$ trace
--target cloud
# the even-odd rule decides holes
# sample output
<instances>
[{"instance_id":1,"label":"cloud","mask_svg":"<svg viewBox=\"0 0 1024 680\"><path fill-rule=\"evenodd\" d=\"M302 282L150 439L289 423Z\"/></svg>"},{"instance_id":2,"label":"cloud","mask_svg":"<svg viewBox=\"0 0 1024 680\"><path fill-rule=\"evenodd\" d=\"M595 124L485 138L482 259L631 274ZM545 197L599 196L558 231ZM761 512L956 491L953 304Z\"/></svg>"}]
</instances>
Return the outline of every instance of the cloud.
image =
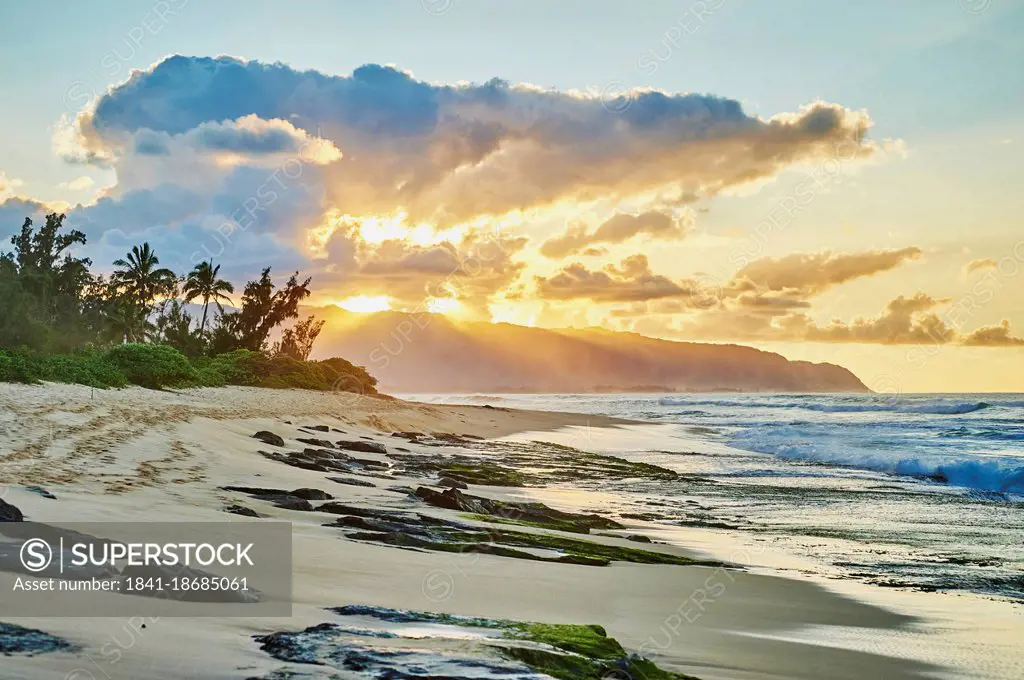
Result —
<instances>
[{"instance_id":1,"label":"cloud","mask_svg":"<svg viewBox=\"0 0 1024 680\"><path fill-rule=\"evenodd\" d=\"M519 276L525 265L513 259L526 245L526 239L510 237L495 233L471 232L454 242L448 241L427 245L420 245L397 239L386 240L380 243L370 243L358 238L356 225L342 225L330 236L325 245L326 263L318 280L327 286L336 297L341 298L359 294L386 295L393 299L393 306L413 308L429 298L457 298L462 302L467 313L487 317L486 307L488 299L499 291L508 288Z\"/></svg>"},{"instance_id":2,"label":"cloud","mask_svg":"<svg viewBox=\"0 0 1024 680\"><path fill-rule=\"evenodd\" d=\"M0 203L2 203L8 199L15 196L17 189L23 186L23 182L18 179L8 178L4 172L0 172Z\"/></svg>"},{"instance_id":3,"label":"cloud","mask_svg":"<svg viewBox=\"0 0 1024 680\"><path fill-rule=\"evenodd\" d=\"M1009 347L1015 347L1024 346L1024 338L1012 336L1010 332L1010 323L1008 319L1004 319L997 325L985 326L977 329L963 338L962 344L972 346Z\"/></svg>"},{"instance_id":4,"label":"cloud","mask_svg":"<svg viewBox=\"0 0 1024 680\"><path fill-rule=\"evenodd\" d=\"M840 153L850 157L869 156L876 148L864 138L871 123L865 114L818 101L799 111L766 119L748 115L735 100L706 95L636 92L625 112L607 111L598 95L545 89L494 79L482 84L436 84L418 80L407 72L391 67L367 64L345 77L226 57L206 58L171 56L111 90L73 122L78 157L123 165L129 157L170 151L158 135L187 138L190 146L207 150L228 148L250 154L283 147L289 135L282 129L245 135L212 127L227 121L255 120L284 122L311 135L318 130L347 157L329 165L329 201L343 212L354 215L377 214L403 207L413 220L463 220L587 196L628 196L666 186L711 187L718 189L774 174L792 164Z\"/></svg>"},{"instance_id":5,"label":"cloud","mask_svg":"<svg viewBox=\"0 0 1024 680\"><path fill-rule=\"evenodd\" d=\"M806 317L796 316L789 321L789 327L801 333L803 339L812 341L892 344L947 343L956 337L956 331L950 327L937 315L928 311L938 305L948 303L950 299L936 299L924 293L918 293L911 297L900 296L888 303L885 309L877 318L857 319L850 323L835 321L822 328L806 321Z\"/></svg>"},{"instance_id":6,"label":"cloud","mask_svg":"<svg viewBox=\"0 0 1024 680\"><path fill-rule=\"evenodd\" d=\"M651 272L646 256L638 254L624 259L619 266L610 265L601 270L591 270L578 262L562 268L560 272L550 278L537 276L535 280L538 293L544 298L561 300L578 299L587 299L597 302L636 302L683 295L688 291L666 277Z\"/></svg>"},{"instance_id":7,"label":"cloud","mask_svg":"<svg viewBox=\"0 0 1024 680\"><path fill-rule=\"evenodd\" d=\"M996 268L998 266L998 262L992 258L983 258L979 259L973 259L964 266L964 273L967 277L975 272Z\"/></svg>"},{"instance_id":8,"label":"cloud","mask_svg":"<svg viewBox=\"0 0 1024 680\"><path fill-rule=\"evenodd\" d=\"M56 210L42 202L19 197L0 200L0 251L9 244L9 237L19 233L26 217L30 218L37 224L49 213Z\"/></svg>"},{"instance_id":9,"label":"cloud","mask_svg":"<svg viewBox=\"0 0 1024 680\"><path fill-rule=\"evenodd\" d=\"M791 298L803 299L817 295L833 287L855 279L891 270L910 260L918 259L923 252L918 247L907 247L896 250L872 250L853 253L835 253L827 250L817 253L795 253L779 258L766 257L753 261L739 269L733 277L730 288L739 293L755 291L759 294L774 293Z\"/></svg>"},{"instance_id":10,"label":"cloud","mask_svg":"<svg viewBox=\"0 0 1024 680\"><path fill-rule=\"evenodd\" d=\"M172 156L190 151L198 154L231 155L249 159L274 155L295 156L301 153L309 153L302 160L317 164L331 163L341 158L342 154L332 142L315 137L284 120L262 120L253 114L230 121L204 123L184 133L172 134L143 129L132 135L133 153L144 156Z\"/></svg>"},{"instance_id":11,"label":"cloud","mask_svg":"<svg viewBox=\"0 0 1024 680\"><path fill-rule=\"evenodd\" d=\"M74 191L81 191L89 189L95 185L95 181L92 177L86 176L81 176L68 182L63 182L58 185L59 188Z\"/></svg>"},{"instance_id":12,"label":"cloud","mask_svg":"<svg viewBox=\"0 0 1024 680\"><path fill-rule=\"evenodd\" d=\"M677 334L688 338L745 340L749 341L850 343L897 345L902 344L947 344L958 340L958 333L932 310L951 301L947 298L939 299L920 292L912 296L900 296L890 301L877 316L846 321L835 319L821 326L804 312L795 310L808 307L807 303L761 297L740 298L737 305L733 300L695 312L692 305L687 316L681 317L673 329ZM675 308L658 309L649 303L645 309L636 306L621 310L615 316L619 318L649 318L660 313L672 314L682 310ZM665 303L683 304L672 300Z\"/></svg>"},{"instance_id":13,"label":"cloud","mask_svg":"<svg viewBox=\"0 0 1024 680\"><path fill-rule=\"evenodd\" d=\"M589 233L585 224L572 224L564 234L546 241L540 248L540 253L548 257L559 259L571 254L593 252L589 246L601 243L621 243L641 234L654 238L675 239L683 239L693 219L689 214L678 220L668 213L655 210L637 214L617 213L599 226L593 233Z\"/></svg>"},{"instance_id":14,"label":"cloud","mask_svg":"<svg viewBox=\"0 0 1024 680\"><path fill-rule=\"evenodd\" d=\"M536 277L537 290L542 296L553 299L587 299L606 302L640 302L674 297L680 309L670 309L663 303L660 310L651 313L675 313L679 311L707 310L705 317L714 314L748 329L759 324L743 318L744 314L755 312L768 323L774 318L793 310L810 308L808 299L829 289L858 278L893 269L906 261L918 258L922 251L914 246L897 250L835 253L829 251L806 254L798 253L780 258L761 258L742 267L730 280L723 284L713 277L701 275L675 280L651 272L646 256L635 255L622 261L620 266L609 265L602 270L592 270L579 263L571 264L552 277ZM615 317L634 316L629 310L620 310ZM711 325L717 329L728 330L716 322Z\"/></svg>"}]
</instances>

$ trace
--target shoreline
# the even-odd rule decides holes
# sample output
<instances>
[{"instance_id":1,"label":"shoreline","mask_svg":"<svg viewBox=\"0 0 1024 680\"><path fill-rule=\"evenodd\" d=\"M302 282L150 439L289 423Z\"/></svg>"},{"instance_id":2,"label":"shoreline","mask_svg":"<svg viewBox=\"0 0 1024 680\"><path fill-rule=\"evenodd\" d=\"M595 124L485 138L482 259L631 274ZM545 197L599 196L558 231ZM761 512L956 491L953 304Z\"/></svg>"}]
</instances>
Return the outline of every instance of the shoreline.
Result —
<instances>
[{"instance_id":1,"label":"shoreline","mask_svg":"<svg viewBox=\"0 0 1024 680\"><path fill-rule=\"evenodd\" d=\"M419 552L341 538L310 513L281 509L219 488L228 485L321 488L344 502L391 511L419 506L375 480L367 487L326 482L323 473L291 467L257 454L263 447L251 434L268 429L289 440L302 435L300 418L310 418L394 449L397 445L426 460L471 446L473 441L428 447L390 436L395 431L422 430L489 438L529 438L531 433L605 432L641 422L596 416L473 406L441 406L367 397L247 388L210 388L159 393L136 388L92 394L88 387L0 385L0 431L6 439L0 465L7 488L6 500L20 507L31 520L55 523L131 517L135 521L224 521L224 505L240 501L267 517L293 521L295 603L291 619L164 619L138 644L142 654L126 652L116 671L123 677L174 677L173 671L197 678L260 677L282 665L259 650L250 635L312 626L329 619L321 607L355 604L525 621L601 624L630 651L641 651L664 668L709 680L731 678L819 678L826 667L829 677L915 678L940 669L922 661L792 639L795 631L849 625L902 640L925 621L857 598L855 588L843 595L826 584L759 572L757 554L746 569L717 576L725 591L697 615L680 608L699 591L710 591L711 567L615 563L602 567L555 564L492 555ZM85 650L99 649L125 622L109 619L2 619L66 637ZM506 501L540 498L553 507L570 511L591 501L568 485L511 488L471 484L468 493ZM31 679L69 673L82 665L74 654L5 658L13 677ZM687 548L664 544L651 549L684 559L707 557L707 545ZM451 592L443 599L431 597L426 578L440 573ZM633 545L622 539L591 535L592 542L617 547ZM680 530L673 541L685 544L708 529ZM29 485L43 486L58 498L52 501L24 489ZM459 517L449 511L427 510L438 517ZM629 529L654 534L651 527L630 524ZM487 457L485 441L474 448ZM395 484L425 482L395 478Z\"/></svg>"}]
</instances>

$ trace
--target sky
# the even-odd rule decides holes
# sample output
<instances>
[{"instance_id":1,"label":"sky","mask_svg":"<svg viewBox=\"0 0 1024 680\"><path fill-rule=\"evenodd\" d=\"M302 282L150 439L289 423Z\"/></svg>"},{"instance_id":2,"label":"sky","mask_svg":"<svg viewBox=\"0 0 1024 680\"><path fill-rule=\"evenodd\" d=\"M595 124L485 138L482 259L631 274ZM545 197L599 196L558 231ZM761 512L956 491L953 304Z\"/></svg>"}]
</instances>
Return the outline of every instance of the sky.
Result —
<instances>
[{"instance_id":1,"label":"sky","mask_svg":"<svg viewBox=\"0 0 1024 680\"><path fill-rule=\"evenodd\" d=\"M26 217L59 210L90 239L85 249L100 272L137 242L149 241L164 263L182 272L211 257L238 286L267 265L281 278L298 269L313 276L314 304L339 304L351 310L432 310L463 319L559 327L599 326L677 340L748 344L796 359L839 362L879 392L1024 391L1024 219L1020 194L1024 132L1024 1L970 0L839 3L718 0L663 2L416 0L376 3L165 0L153 3L102 1L91 3L7 3L0 33L0 236L5 242Z\"/></svg>"}]
</instances>

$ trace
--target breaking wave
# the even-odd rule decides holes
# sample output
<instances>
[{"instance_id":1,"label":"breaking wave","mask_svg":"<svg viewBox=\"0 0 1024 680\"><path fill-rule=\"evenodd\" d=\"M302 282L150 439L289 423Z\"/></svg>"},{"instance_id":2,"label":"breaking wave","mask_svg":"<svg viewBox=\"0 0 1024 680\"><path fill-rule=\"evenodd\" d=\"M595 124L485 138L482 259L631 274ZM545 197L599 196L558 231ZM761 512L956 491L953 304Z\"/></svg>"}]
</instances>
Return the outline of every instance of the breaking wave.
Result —
<instances>
[{"instance_id":1,"label":"breaking wave","mask_svg":"<svg viewBox=\"0 0 1024 680\"><path fill-rule=\"evenodd\" d=\"M878 403L816 403L802 400L784 401L709 400L696 400L672 397L662 397L658 403L662 406L706 406L750 408L801 409L829 413L884 412L944 415L953 415L970 413L992 407L993 404L986 402L953 402L937 400L932 402L918 403L904 403L900 398Z\"/></svg>"},{"instance_id":2,"label":"breaking wave","mask_svg":"<svg viewBox=\"0 0 1024 680\"><path fill-rule=\"evenodd\" d=\"M732 438L730 444L742 449L771 454L780 459L861 469L895 475L913 477L961 487L1006 493L1024 494L1024 461L1015 457L988 459L978 457L958 458L940 456L896 455L852 448L846 443L827 437L809 437L806 432L793 432L787 437L778 432L746 431Z\"/></svg>"}]
</instances>

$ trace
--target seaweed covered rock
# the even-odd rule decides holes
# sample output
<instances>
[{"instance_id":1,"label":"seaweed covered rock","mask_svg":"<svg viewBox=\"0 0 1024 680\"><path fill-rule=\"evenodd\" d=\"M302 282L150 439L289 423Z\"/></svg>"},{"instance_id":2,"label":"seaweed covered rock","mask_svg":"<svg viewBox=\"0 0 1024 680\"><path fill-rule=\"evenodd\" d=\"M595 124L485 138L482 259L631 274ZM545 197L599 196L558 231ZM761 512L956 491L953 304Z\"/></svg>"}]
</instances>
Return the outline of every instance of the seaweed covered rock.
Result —
<instances>
[{"instance_id":1,"label":"seaweed covered rock","mask_svg":"<svg viewBox=\"0 0 1024 680\"><path fill-rule=\"evenodd\" d=\"M69 642L45 632L8 623L0 622L0 654L5 655L22 654L30 656L44 653L60 651L71 651L75 648Z\"/></svg>"},{"instance_id":2,"label":"seaweed covered rock","mask_svg":"<svg viewBox=\"0 0 1024 680\"><path fill-rule=\"evenodd\" d=\"M264 651L283 662L310 664L335 670L356 671L371 677L394 680L476 678L500 677L509 680L536 680L541 677L562 680L697 680L691 676L665 671L641 656L629 653L598 624L555 624L441 614L358 605L328 608L341 619L354 618L359 624L325 623L294 632L280 632L256 638ZM403 630L410 628L390 624L414 624L411 628L417 631L429 630L433 639L458 644L445 646L445 652L433 652L420 645L408 646L416 640ZM366 623L366 619L377 619L381 624Z\"/></svg>"},{"instance_id":3,"label":"seaweed covered rock","mask_svg":"<svg viewBox=\"0 0 1024 680\"><path fill-rule=\"evenodd\" d=\"M441 493L425 487L419 487L414 494L432 506L495 517L504 522L557 529L578 533L588 533L592 529L604 529L621 528L620 524L613 520L592 514L582 514L560 511L538 502L526 502L522 503L502 501L466 494L454 488L448 488Z\"/></svg>"}]
</instances>

